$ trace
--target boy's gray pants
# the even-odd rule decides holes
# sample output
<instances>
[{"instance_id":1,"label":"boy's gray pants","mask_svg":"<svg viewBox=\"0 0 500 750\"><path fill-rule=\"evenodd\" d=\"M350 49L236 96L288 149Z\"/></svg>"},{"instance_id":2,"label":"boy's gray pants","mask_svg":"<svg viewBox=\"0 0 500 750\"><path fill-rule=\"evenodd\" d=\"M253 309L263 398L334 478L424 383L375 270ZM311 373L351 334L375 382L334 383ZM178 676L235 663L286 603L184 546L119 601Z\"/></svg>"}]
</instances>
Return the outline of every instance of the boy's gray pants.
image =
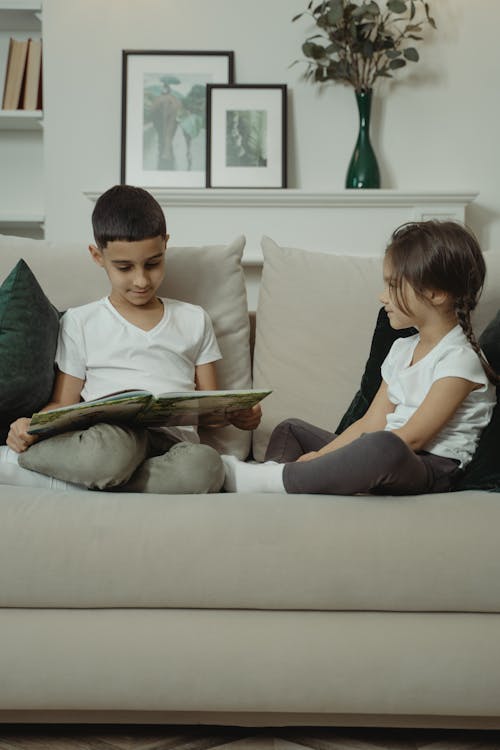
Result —
<instances>
[{"instance_id":1,"label":"boy's gray pants","mask_svg":"<svg viewBox=\"0 0 500 750\"><path fill-rule=\"evenodd\" d=\"M459 471L459 463L453 459L441 457L427 452L414 452L396 435L389 431L380 431L364 434L346 446L311 461L297 463L295 459L306 453L319 450L338 436L299 419L289 419L279 424L272 433L265 458L286 464L283 471L283 482L287 493L336 494L348 495L359 494L416 494L449 491Z\"/></svg>"},{"instance_id":2,"label":"boy's gray pants","mask_svg":"<svg viewBox=\"0 0 500 750\"><path fill-rule=\"evenodd\" d=\"M35 443L26 451L19 455L18 464L24 468L95 490L176 494L218 492L224 480L224 469L219 454L211 446L185 442L177 442L162 432L104 423L100 423L89 428L60 434Z\"/></svg>"}]
</instances>

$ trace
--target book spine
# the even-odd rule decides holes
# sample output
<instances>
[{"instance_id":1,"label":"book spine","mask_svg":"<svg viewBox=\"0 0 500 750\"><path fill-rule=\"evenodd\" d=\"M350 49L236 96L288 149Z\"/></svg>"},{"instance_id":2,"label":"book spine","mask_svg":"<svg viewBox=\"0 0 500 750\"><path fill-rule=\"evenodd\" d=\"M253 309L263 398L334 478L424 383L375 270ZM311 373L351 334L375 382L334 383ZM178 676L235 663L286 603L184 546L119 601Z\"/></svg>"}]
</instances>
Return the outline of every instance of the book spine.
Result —
<instances>
[{"instance_id":1,"label":"book spine","mask_svg":"<svg viewBox=\"0 0 500 750\"><path fill-rule=\"evenodd\" d=\"M14 110L19 109L23 101L24 89L24 85L26 77L26 63L29 40L18 40L11 38L9 45L9 54L4 93L3 104L3 109Z\"/></svg>"}]
</instances>

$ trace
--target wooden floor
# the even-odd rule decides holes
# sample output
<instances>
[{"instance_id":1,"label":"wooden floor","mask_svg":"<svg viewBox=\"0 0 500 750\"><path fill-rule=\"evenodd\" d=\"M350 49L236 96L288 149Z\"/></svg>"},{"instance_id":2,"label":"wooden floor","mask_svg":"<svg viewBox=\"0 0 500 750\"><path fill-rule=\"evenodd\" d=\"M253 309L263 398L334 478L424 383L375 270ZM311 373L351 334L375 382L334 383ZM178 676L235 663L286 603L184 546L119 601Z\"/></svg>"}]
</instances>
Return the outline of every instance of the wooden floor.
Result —
<instances>
[{"instance_id":1,"label":"wooden floor","mask_svg":"<svg viewBox=\"0 0 500 750\"><path fill-rule=\"evenodd\" d=\"M258 729L217 727L98 726L79 725L0 725L0 750L200 750L342 750L500 750L500 731L380 729L339 729L323 728Z\"/></svg>"}]
</instances>

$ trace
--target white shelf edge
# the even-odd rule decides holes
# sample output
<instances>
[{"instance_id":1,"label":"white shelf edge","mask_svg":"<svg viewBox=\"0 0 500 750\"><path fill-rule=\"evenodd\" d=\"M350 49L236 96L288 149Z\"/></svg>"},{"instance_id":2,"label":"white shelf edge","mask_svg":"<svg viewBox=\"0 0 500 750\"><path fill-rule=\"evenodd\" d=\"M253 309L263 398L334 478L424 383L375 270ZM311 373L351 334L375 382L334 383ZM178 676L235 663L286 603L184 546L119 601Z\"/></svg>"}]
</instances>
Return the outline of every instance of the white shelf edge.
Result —
<instances>
[{"instance_id":1,"label":"white shelf edge","mask_svg":"<svg viewBox=\"0 0 500 750\"><path fill-rule=\"evenodd\" d=\"M0 227L8 226L15 227L25 227L40 226L44 224L45 220L45 215L36 213L32 214L10 213L0 213Z\"/></svg>"},{"instance_id":2,"label":"white shelf edge","mask_svg":"<svg viewBox=\"0 0 500 750\"><path fill-rule=\"evenodd\" d=\"M0 130L40 130L41 133L43 126L43 110L0 110Z\"/></svg>"},{"instance_id":3,"label":"white shelf edge","mask_svg":"<svg viewBox=\"0 0 500 750\"><path fill-rule=\"evenodd\" d=\"M0 11L25 12L40 13L42 10L42 4L41 0L17 0L0 0Z\"/></svg>"},{"instance_id":4,"label":"white shelf edge","mask_svg":"<svg viewBox=\"0 0 500 750\"><path fill-rule=\"evenodd\" d=\"M163 189L151 187L147 189L158 201L161 205L190 207L208 207L212 206L225 207L237 206L242 207L283 207L287 208L302 207L318 208L343 207L389 207L393 206L469 204L477 198L479 191L426 191L422 190L408 191L379 189L375 190L348 190L336 192L312 192L296 189L181 189ZM82 193L94 203L103 192L88 189Z\"/></svg>"}]
</instances>

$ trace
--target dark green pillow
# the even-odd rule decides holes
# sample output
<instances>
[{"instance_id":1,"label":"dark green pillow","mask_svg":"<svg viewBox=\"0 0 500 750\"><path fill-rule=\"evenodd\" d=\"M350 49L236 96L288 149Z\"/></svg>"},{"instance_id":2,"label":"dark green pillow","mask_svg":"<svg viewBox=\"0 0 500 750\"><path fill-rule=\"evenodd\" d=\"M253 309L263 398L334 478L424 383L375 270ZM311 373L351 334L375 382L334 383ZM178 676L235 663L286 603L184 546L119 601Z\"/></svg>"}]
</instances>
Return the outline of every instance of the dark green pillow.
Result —
<instances>
[{"instance_id":1,"label":"dark green pillow","mask_svg":"<svg viewBox=\"0 0 500 750\"><path fill-rule=\"evenodd\" d=\"M378 314L375 329L373 334L369 356L365 366L359 389L341 420L335 431L338 435L364 415L381 385L381 366L395 340L401 337L408 337L417 333L416 329L412 328L397 330L392 328L385 310L381 308Z\"/></svg>"},{"instance_id":2,"label":"dark green pillow","mask_svg":"<svg viewBox=\"0 0 500 750\"><path fill-rule=\"evenodd\" d=\"M497 386L497 404L494 410L491 421L482 434L476 451L472 460L465 469L456 486L456 490L475 489L482 489L500 492L500 387ZM496 372L500 374L500 310L480 336L479 341L481 347L490 364Z\"/></svg>"},{"instance_id":3,"label":"dark green pillow","mask_svg":"<svg viewBox=\"0 0 500 750\"><path fill-rule=\"evenodd\" d=\"M5 443L10 423L20 416L30 416L49 401L52 391L55 371L54 364L59 325L59 312L48 300L27 264L21 258L0 288L0 444Z\"/></svg>"}]
</instances>

